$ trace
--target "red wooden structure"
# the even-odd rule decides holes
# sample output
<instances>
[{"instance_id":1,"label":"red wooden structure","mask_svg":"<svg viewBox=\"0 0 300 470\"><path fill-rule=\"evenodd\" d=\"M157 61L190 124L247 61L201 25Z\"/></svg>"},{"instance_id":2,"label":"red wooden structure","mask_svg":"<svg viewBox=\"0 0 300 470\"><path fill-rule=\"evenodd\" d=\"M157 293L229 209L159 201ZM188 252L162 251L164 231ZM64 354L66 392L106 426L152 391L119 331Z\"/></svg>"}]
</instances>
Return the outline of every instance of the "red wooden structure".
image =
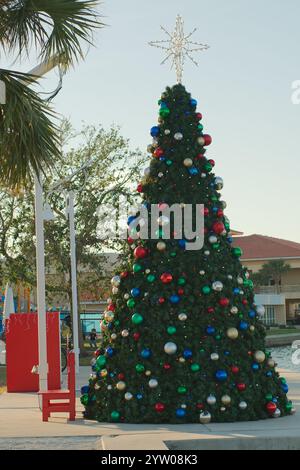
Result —
<instances>
[{"instance_id":1,"label":"red wooden structure","mask_svg":"<svg viewBox=\"0 0 300 470\"><path fill-rule=\"evenodd\" d=\"M7 392L37 392L39 389L39 376L31 372L34 365L38 365L38 317L37 313L19 313L15 314L11 314L8 320L6 320L6 351L7 373ZM49 368L48 377L48 387L52 389L59 389L61 377L60 354L60 325L59 312L47 312L47 360Z\"/></svg>"},{"instance_id":2,"label":"red wooden structure","mask_svg":"<svg viewBox=\"0 0 300 470\"><path fill-rule=\"evenodd\" d=\"M69 351L67 358L67 363L68 389L64 390L49 390L37 393L42 397L42 411L43 421L47 421L51 414L55 412L65 412L69 413L69 418L71 421L75 421L76 411L75 382L75 355L73 351ZM59 402L56 400L62 400Z\"/></svg>"}]
</instances>

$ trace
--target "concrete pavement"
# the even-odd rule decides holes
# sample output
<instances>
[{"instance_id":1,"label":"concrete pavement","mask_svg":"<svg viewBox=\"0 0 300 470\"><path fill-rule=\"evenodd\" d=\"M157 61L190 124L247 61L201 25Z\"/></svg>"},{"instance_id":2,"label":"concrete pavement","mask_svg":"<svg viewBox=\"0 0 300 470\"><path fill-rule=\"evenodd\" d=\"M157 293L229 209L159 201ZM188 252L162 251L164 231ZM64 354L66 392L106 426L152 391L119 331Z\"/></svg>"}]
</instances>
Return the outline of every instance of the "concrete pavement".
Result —
<instances>
[{"instance_id":1,"label":"concrete pavement","mask_svg":"<svg viewBox=\"0 0 300 470\"><path fill-rule=\"evenodd\" d=\"M103 423L82 420L82 407L78 397L77 404L77 417L75 422L67 422L67 415L61 414L54 415L47 423L42 423L37 394L0 394L0 449L57 449L90 449L123 450L137 449L148 450L184 449L193 450L197 449L262 448L279 449L283 448L300 449L300 374L284 370L280 372L286 377L290 387L289 396L293 401L297 409L297 415L284 418L252 422L221 424L211 424L204 426L199 424L181 425L138 425ZM84 384L89 375L89 367L81 367L78 386Z\"/></svg>"}]
</instances>

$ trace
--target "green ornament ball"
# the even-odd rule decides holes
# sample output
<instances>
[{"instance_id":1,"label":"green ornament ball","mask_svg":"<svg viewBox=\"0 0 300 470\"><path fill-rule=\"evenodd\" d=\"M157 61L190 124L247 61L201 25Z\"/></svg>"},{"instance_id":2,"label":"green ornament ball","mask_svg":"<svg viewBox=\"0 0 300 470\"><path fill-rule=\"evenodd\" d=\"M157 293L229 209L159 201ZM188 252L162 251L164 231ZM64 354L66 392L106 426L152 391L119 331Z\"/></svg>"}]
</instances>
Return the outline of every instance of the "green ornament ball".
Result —
<instances>
[{"instance_id":1,"label":"green ornament ball","mask_svg":"<svg viewBox=\"0 0 300 470\"><path fill-rule=\"evenodd\" d=\"M81 396L80 400L82 405L87 406L89 402L89 398L88 394L85 394Z\"/></svg>"},{"instance_id":2,"label":"green ornament ball","mask_svg":"<svg viewBox=\"0 0 300 470\"><path fill-rule=\"evenodd\" d=\"M202 293L206 295L207 295L211 292L211 288L208 286L203 286L202 289Z\"/></svg>"},{"instance_id":3,"label":"green ornament ball","mask_svg":"<svg viewBox=\"0 0 300 470\"><path fill-rule=\"evenodd\" d=\"M134 265L133 263L133 272L136 273L140 272L142 270L142 266L139 264L135 263Z\"/></svg>"},{"instance_id":4,"label":"green ornament ball","mask_svg":"<svg viewBox=\"0 0 300 470\"><path fill-rule=\"evenodd\" d=\"M239 257L241 257L243 253L241 248L239 247L234 247L232 250L234 256L238 258Z\"/></svg>"},{"instance_id":5,"label":"green ornament ball","mask_svg":"<svg viewBox=\"0 0 300 470\"><path fill-rule=\"evenodd\" d=\"M170 326L167 328L167 332L169 335L173 335L175 334L177 330L176 331L176 327L172 326Z\"/></svg>"},{"instance_id":6,"label":"green ornament ball","mask_svg":"<svg viewBox=\"0 0 300 470\"><path fill-rule=\"evenodd\" d=\"M184 386L180 386L177 388L177 392L180 394L186 394L187 392L187 388Z\"/></svg>"},{"instance_id":7,"label":"green ornament ball","mask_svg":"<svg viewBox=\"0 0 300 470\"><path fill-rule=\"evenodd\" d=\"M205 162L204 169L207 173L208 172L212 171L212 166L208 161L206 164Z\"/></svg>"},{"instance_id":8,"label":"green ornament ball","mask_svg":"<svg viewBox=\"0 0 300 470\"><path fill-rule=\"evenodd\" d=\"M101 368L105 366L106 364L106 357L103 355L99 355L96 360L96 364Z\"/></svg>"},{"instance_id":9,"label":"green ornament ball","mask_svg":"<svg viewBox=\"0 0 300 470\"><path fill-rule=\"evenodd\" d=\"M202 131L204 127L201 123L197 126L198 128L198 130Z\"/></svg>"},{"instance_id":10,"label":"green ornament ball","mask_svg":"<svg viewBox=\"0 0 300 470\"><path fill-rule=\"evenodd\" d=\"M173 163L173 161L168 159L167 161L166 159L166 164L167 166L171 166Z\"/></svg>"},{"instance_id":11,"label":"green ornament ball","mask_svg":"<svg viewBox=\"0 0 300 470\"><path fill-rule=\"evenodd\" d=\"M265 400L269 402L270 401L272 401L273 397L274 396L270 393L269 393L265 396Z\"/></svg>"},{"instance_id":12,"label":"green ornament ball","mask_svg":"<svg viewBox=\"0 0 300 470\"><path fill-rule=\"evenodd\" d=\"M155 280L155 276L153 274L149 274L147 277L147 281L150 283L153 283Z\"/></svg>"},{"instance_id":13,"label":"green ornament ball","mask_svg":"<svg viewBox=\"0 0 300 470\"><path fill-rule=\"evenodd\" d=\"M135 306L135 302L134 299L130 299L127 301L127 305L129 308L133 308Z\"/></svg>"},{"instance_id":14,"label":"green ornament ball","mask_svg":"<svg viewBox=\"0 0 300 470\"><path fill-rule=\"evenodd\" d=\"M215 338L217 341L221 340L221 334L220 336L219 334L215 336Z\"/></svg>"},{"instance_id":15,"label":"green ornament ball","mask_svg":"<svg viewBox=\"0 0 300 470\"><path fill-rule=\"evenodd\" d=\"M177 255L177 253L175 252L171 252L170 255L170 257L176 257Z\"/></svg>"},{"instance_id":16,"label":"green ornament ball","mask_svg":"<svg viewBox=\"0 0 300 470\"><path fill-rule=\"evenodd\" d=\"M286 403L285 407L287 412L290 412L291 411L293 407L293 403L290 401Z\"/></svg>"},{"instance_id":17,"label":"green ornament ball","mask_svg":"<svg viewBox=\"0 0 300 470\"><path fill-rule=\"evenodd\" d=\"M182 286L186 284L186 279L182 277L181 276L178 280L178 285Z\"/></svg>"},{"instance_id":18,"label":"green ornament ball","mask_svg":"<svg viewBox=\"0 0 300 470\"><path fill-rule=\"evenodd\" d=\"M143 321L143 316L138 313L134 313L131 318L133 324L138 325L142 323Z\"/></svg>"},{"instance_id":19,"label":"green ornament ball","mask_svg":"<svg viewBox=\"0 0 300 470\"><path fill-rule=\"evenodd\" d=\"M161 108L159 112L159 115L163 118L167 117L170 113L170 109L165 107L163 108Z\"/></svg>"},{"instance_id":20,"label":"green ornament ball","mask_svg":"<svg viewBox=\"0 0 300 470\"><path fill-rule=\"evenodd\" d=\"M120 418L120 413L117 411L112 411L111 413L111 417L112 421L118 421Z\"/></svg>"},{"instance_id":21,"label":"green ornament ball","mask_svg":"<svg viewBox=\"0 0 300 470\"><path fill-rule=\"evenodd\" d=\"M218 243L216 243L212 245L212 247L215 251L216 250L220 248L220 244Z\"/></svg>"},{"instance_id":22,"label":"green ornament ball","mask_svg":"<svg viewBox=\"0 0 300 470\"><path fill-rule=\"evenodd\" d=\"M190 366L192 372L198 372L200 369L200 365L196 363L194 364L192 364L191 367Z\"/></svg>"},{"instance_id":23,"label":"green ornament ball","mask_svg":"<svg viewBox=\"0 0 300 470\"><path fill-rule=\"evenodd\" d=\"M135 367L137 373L141 373L145 371L145 368L143 364L137 364Z\"/></svg>"}]
</instances>

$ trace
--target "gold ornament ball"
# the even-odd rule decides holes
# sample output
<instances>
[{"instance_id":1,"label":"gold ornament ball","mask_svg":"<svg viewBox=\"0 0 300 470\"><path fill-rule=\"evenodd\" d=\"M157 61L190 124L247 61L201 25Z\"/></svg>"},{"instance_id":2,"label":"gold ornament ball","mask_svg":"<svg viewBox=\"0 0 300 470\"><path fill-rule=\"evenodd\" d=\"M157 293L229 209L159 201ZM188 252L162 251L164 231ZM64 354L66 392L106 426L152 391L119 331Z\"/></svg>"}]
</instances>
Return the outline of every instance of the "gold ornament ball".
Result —
<instances>
[{"instance_id":1,"label":"gold ornament ball","mask_svg":"<svg viewBox=\"0 0 300 470\"><path fill-rule=\"evenodd\" d=\"M237 329L233 327L228 329L226 335L227 333L227 337L233 340L238 338L239 333Z\"/></svg>"},{"instance_id":2,"label":"gold ornament ball","mask_svg":"<svg viewBox=\"0 0 300 470\"><path fill-rule=\"evenodd\" d=\"M249 329L250 329L251 332L255 331L255 326L253 325L251 325Z\"/></svg>"},{"instance_id":3,"label":"gold ornament ball","mask_svg":"<svg viewBox=\"0 0 300 470\"><path fill-rule=\"evenodd\" d=\"M123 391L126 387L126 383L124 381L120 381L116 384L116 388L120 391Z\"/></svg>"},{"instance_id":4,"label":"gold ornament ball","mask_svg":"<svg viewBox=\"0 0 300 470\"><path fill-rule=\"evenodd\" d=\"M107 369L102 369L100 373L101 377L105 377L109 374L108 373Z\"/></svg>"},{"instance_id":5,"label":"gold ornament ball","mask_svg":"<svg viewBox=\"0 0 300 470\"><path fill-rule=\"evenodd\" d=\"M116 333L112 333L111 335L111 339L114 340L117 338L117 334Z\"/></svg>"},{"instance_id":6,"label":"gold ornament ball","mask_svg":"<svg viewBox=\"0 0 300 470\"><path fill-rule=\"evenodd\" d=\"M228 395L224 395L221 397L221 401L224 405L228 406L231 402L231 397Z\"/></svg>"},{"instance_id":7,"label":"gold ornament ball","mask_svg":"<svg viewBox=\"0 0 300 470\"><path fill-rule=\"evenodd\" d=\"M256 351L254 355L254 357L257 363L262 363L264 362L266 357L264 352L262 351Z\"/></svg>"},{"instance_id":8,"label":"gold ornament ball","mask_svg":"<svg viewBox=\"0 0 300 470\"><path fill-rule=\"evenodd\" d=\"M129 401L130 400L134 397L133 396L130 392L126 392L124 396L125 400Z\"/></svg>"},{"instance_id":9,"label":"gold ornament ball","mask_svg":"<svg viewBox=\"0 0 300 470\"><path fill-rule=\"evenodd\" d=\"M185 358L184 357L180 357L179 360L180 363L185 363Z\"/></svg>"},{"instance_id":10,"label":"gold ornament ball","mask_svg":"<svg viewBox=\"0 0 300 470\"><path fill-rule=\"evenodd\" d=\"M269 358L267 362L267 364L270 368L274 368L275 366L275 361L271 358Z\"/></svg>"},{"instance_id":11,"label":"gold ornament ball","mask_svg":"<svg viewBox=\"0 0 300 470\"><path fill-rule=\"evenodd\" d=\"M184 166L188 168L193 166L193 160L189 158L185 158L183 162Z\"/></svg>"},{"instance_id":12,"label":"gold ornament ball","mask_svg":"<svg viewBox=\"0 0 300 470\"><path fill-rule=\"evenodd\" d=\"M145 373L146 376L150 376L152 372L149 370L148 369Z\"/></svg>"},{"instance_id":13,"label":"gold ornament ball","mask_svg":"<svg viewBox=\"0 0 300 470\"><path fill-rule=\"evenodd\" d=\"M164 251L166 248L166 243L161 241L157 243L157 249L160 251Z\"/></svg>"}]
</instances>

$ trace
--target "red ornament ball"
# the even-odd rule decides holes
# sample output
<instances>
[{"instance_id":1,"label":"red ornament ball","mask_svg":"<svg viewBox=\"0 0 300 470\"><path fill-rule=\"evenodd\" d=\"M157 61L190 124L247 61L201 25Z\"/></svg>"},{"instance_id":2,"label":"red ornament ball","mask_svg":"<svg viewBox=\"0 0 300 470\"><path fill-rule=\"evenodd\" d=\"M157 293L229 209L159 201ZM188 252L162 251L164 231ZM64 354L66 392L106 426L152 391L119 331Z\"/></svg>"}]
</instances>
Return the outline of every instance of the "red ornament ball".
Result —
<instances>
[{"instance_id":1,"label":"red ornament ball","mask_svg":"<svg viewBox=\"0 0 300 470\"><path fill-rule=\"evenodd\" d=\"M115 311L115 307L116 308L114 304L109 304L107 308L107 310L111 311Z\"/></svg>"},{"instance_id":2,"label":"red ornament ball","mask_svg":"<svg viewBox=\"0 0 300 470\"><path fill-rule=\"evenodd\" d=\"M204 135L203 136L204 140L204 144L205 146L209 146L212 142L212 137L210 135L206 134Z\"/></svg>"},{"instance_id":3,"label":"red ornament ball","mask_svg":"<svg viewBox=\"0 0 300 470\"><path fill-rule=\"evenodd\" d=\"M202 116L203 118L202 113L198 112L196 114L196 119L200 121L201 119L202 121Z\"/></svg>"},{"instance_id":4,"label":"red ornament ball","mask_svg":"<svg viewBox=\"0 0 300 470\"><path fill-rule=\"evenodd\" d=\"M162 150L163 149L159 147L154 151L153 155L157 158L161 157L164 153L164 151Z\"/></svg>"},{"instance_id":5,"label":"red ornament ball","mask_svg":"<svg viewBox=\"0 0 300 470\"><path fill-rule=\"evenodd\" d=\"M143 191L143 187L141 183L139 183L137 187L137 192L142 193Z\"/></svg>"},{"instance_id":6,"label":"red ornament ball","mask_svg":"<svg viewBox=\"0 0 300 470\"><path fill-rule=\"evenodd\" d=\"M215 161L213 159L209 159L208 161L211 165L213 168L215 165Z\"/></svg>"},{"instance_id":7,"label":"red ornament ball","mask_svg":"<svg viewBox=\"0 0 300 470\"><path fill-rule=\"evenodd\" d=\"M224 213L222 209L218 209L217 214L218 217L220 218L224 216Z\"/></svg>"},{"instance_id":8,"label":"red ornament ball","mask_svg":"<svg viewBox=\"0 0 300 470\"><path fill-rule=\"evenodd\" d=\"M164 210L168 208L168 204L163 202L162 202L158 204L158 208L161 210Z\"/></svg>"},{"instance_id":9,"label":"red ornament ball","mask_svg":"<svg viewBox=\"0 0 300 470\"><path fill-rule=\"evenodd\" d=\"M242 303L243 305L247 305L248 303L247 299L242 299Z\"/></svg>"},{"instance_id":10,"label":"red ornament ball","mask_svg":"<svg viewBox=\"0 0 300 470\"><path fill-rule=\"evenodd\" d=\"M215 309L212 307L208 307L207 310L208 313L210 314L214 313Z\"/></svg>"},{"instance_id":11,"label":"red ornament ball","mask_svg":"<svg viewBox=\"0 0 300 470\"><path fill-rule=\"evenodd\" d=\"M139 341L141 334L138 332L137 332L133 334L133 337L134 341Z\"/></svg>"},{"instance_id":12,"label":"red ornament ball","mask_svg":"<svg viewBox=\"0 0 300 470\"><path fill-rule=\"evenodd\" d=\"M159 304L163 304L165 302L165 298L164 297L160 297L158 300Z\"/></svg>"},{"instance_id":13,"label":"red ornament ball","mask_svg":"<svg viewBox=\"0 0 300 470\"><path fill-rule=\"evenodd\" d=\"M135 240L131 237L129 237L128 236L127 241L129 244L133 244Z\"/></svg>"},{"instance_id":14,"label":"red ornament ball","mask_svg":"<svg viewBox=\"0 0 300 470\"><path fill-rule=\"evenodd\" d=\"M184 293L184 289L180 288L178 290L178 295L183 295Z\"/></svg>"},{"instance_id":15,"label":"red ornament ball","mask_svg":"<svg viewBox=\"0 0 300 470\"><path fill-rule=\"evenodd\" d=\"M220 298L219 300L219 304L223 307L227 307L229 305L230 301L228 298L222 297L224 298Z\"/></svg>"},{"instance_id":16,"label":"red ornament ball","mask_svg":"<svg viewBox=\"0 0 300 470\"><path fill-rule=\"evenodd\" d=\"M123 271L125 272L121 272L120 275L121 278L125 278L128 277L129 273L128 271Z\"/></svg>"},{"instance_id":17,"label":"red ornament ball","mask_svg":"<svg viewBox=\"0 0 300 470\"><path fill-rule=\"evenodd\" d=\"M196 406L196 408L200 410L204 409L204 404L202 403L197 403Z\"/></svg>"},{"instance_id":18,"label":"red ornament ball","mask_svg":"<svg viewBox=\"0 0 300 470\"><path fill-rule=\"evenodd\" d=\"M145 248L141 246L138 246L134 251L134 257L137 259L142 259L146 257L148 253L148 250Z\"/></svg>"},{"instance_id":19,"label":"red ornament ball","mask_svg":"<svg viewBox=\"0 0 300 470\"><path fill-rule=\"evenodd\" d=\"M168 284L172 282L173 278L172 274L170 273L163 273L160 277L161 281L165 284Z\"/></svg>"},{"instance_id":20,"label":"red ornament ball","mask_svg":"<svg viewBox=\"0 0 300 470\"><path fill-rule=\"evenodd\" d=\"M238 374L239 372L239 367L237 366L232 366L231 368L231 372L234 374Z\"/></svg>"},{"instance_id":21,"label":"red ornament ball","mask_svg":"<svg viewBox=\"0 0 300 470\"><path fill-rule=\"evenodd\" d=\"M160 403L156 403L154 409L155 407L155 411L159 413L161 413L165 410L165 406L164 404L159 402Z\"/></svg>"},{"instance_id":22,"label":"red ornament ball","mask_svg":"<svg viewBox=\"0 0 300 470\"><path fill-rule=\"evenodd\" d=\"M213 224L212 229L216 234L221 234L225 231L225 227L223 223L219 221L218 221Z\"/></svg>"},{"instance_id":23,"label":"red ornament ball","mask_svg":"<svg viewBox=\"0 0 300 470\"><path fill-rule=\"evenodd\" d=\"M206 207L205 206L203 213L204 211L204 216L208 216L209 214L209 209Z\"/></svg>"},{"instance_id":24,"label":"red ornament ball","mask_svg":"<svg viewBox=\"0 0 300 470\"><path fill-rule=\"evenodd\" d=\"M124 380L125 378L125 374L123 373L119 373L117 377L118 377L118 380Z\"/></svg>"},{"instance_id":25,"label":"red ornament ball","mask_svg":"<svg viewBox=\"0 0 300 470\"><path fill-rule=\"evenodd\" d=\"M245 391L246 389L246 384L244 383L240 383L236 384L237 389L241 392Z\"/></svg>"},{"instance_id":26,"label":"red ornament ball","mask_svg":"<svg viewBox=\"0 0 300 470\"><path fill-rule=\"evenodd\" d=\"M168 371L169 370L171 369L171 365L167 363L166 362L163 366L164 370Z\"/></svg>"},{"instance_id":27,"label":"red ornament ball","mask_svg":"<svg viewBox=\"0 0 300 470\"><path fill-rule=\"evenodd\" d=\"M270 415L274 414L277 408L276 404L272 402L268 402L266 405L266 409Z\"/></svg>"}]
</instances>

